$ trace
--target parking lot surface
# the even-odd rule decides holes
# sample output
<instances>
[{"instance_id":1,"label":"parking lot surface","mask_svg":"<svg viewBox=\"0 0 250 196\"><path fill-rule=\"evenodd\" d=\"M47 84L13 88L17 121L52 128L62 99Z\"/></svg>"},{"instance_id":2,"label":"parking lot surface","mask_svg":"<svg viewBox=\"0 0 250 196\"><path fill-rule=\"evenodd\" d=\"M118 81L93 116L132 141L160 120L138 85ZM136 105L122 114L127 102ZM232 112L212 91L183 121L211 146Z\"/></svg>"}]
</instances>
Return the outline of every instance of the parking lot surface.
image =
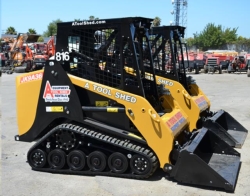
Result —
<instances>
[{"instance_id":1,"label":"parking lot surface","mask_svg":"<svg viewBox=\"0 0 250 196\"><path fill-rule=\"evenodd\" d=\"M250 133L241 149L237 149L241 154L241 159L242 163L236 188L234 193L228 193L221 191L181 185L171 180L165 178L164 173L159 171L148 180L137 180L98 176L81 176L54 174L32 171L26 160L26 154L30 147L35 143L27 143L14 141L14 137L17 133L15 79L16 73L11 75L3 74L0 80L0 112L1 124L0 128L1 132L1 184L3 196L26 196L31 195L36 196L49 196L53 195L58 196L76 196L80 195L107 196L115 195L120 196L143 196L152 195L159 196L163 195L194 196L220 196L229 195L246 196L250 194L250 188L249 184L250 178ZM225 74L191 74L205 94L207 95L211 102L211 110L215 111L222 109L228 112L247 129L250 130L250 78L243 74Z\"/></svg>"}]
</instances>

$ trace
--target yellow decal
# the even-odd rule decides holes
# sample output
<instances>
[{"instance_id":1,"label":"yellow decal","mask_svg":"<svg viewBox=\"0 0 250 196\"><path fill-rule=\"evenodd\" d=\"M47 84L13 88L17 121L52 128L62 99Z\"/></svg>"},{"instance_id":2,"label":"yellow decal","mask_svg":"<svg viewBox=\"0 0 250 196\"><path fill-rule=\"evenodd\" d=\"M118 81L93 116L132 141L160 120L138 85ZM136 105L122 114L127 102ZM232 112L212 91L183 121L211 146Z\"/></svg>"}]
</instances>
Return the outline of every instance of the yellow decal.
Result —
<instances>
[{"instance_id":1,"label":"yellow decal","mask_svg":"<svg viewBox=\"0 0 250 196\"><path fill-rule=\"evenodd\" d=\"M107 112L118 112L118 108L107 108Z\"/></svg>"},{"instance_id":2,"label":"yellow decal","mask_svg":"<svg viewBox=\"0 0 250 196\"><path fill-rule=\"evenodd\" d=\"M95 105L98 107L104 107L108 106L108 101L95 101Z\"/></svg>"},{"instance_id":3,"label":"yellow decal","mask_svg":"<svg viewBox=\"0 0 250 196\"><path fill-rule=\"evenodd\" d=\"M63 112L63 106L46 106L46 112Z\"/></svg>"}]
</instances>

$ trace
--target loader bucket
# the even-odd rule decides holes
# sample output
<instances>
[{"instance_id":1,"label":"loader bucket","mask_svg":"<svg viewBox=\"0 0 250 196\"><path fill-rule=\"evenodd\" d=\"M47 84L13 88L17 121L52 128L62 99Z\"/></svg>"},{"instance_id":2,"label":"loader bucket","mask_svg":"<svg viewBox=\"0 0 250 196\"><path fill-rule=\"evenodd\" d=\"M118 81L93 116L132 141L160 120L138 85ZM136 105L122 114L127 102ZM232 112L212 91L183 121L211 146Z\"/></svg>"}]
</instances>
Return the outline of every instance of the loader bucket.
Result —
<instances>
[{"instance_id":1,"label":"loader bucket","mask_svg":"<svg viewBox=\"0 0 250 196\"><path fill-rule=\"evenodd\" d=\"M212 187L218 189L223 189L230 192L234 191L240 167L240 154L235 149L230 146L211 131L205 128L202 128L192 141L192 142L180 150L176 163L171 172L170 175L172 177L180 183L189 184Z\"/></svg>"},{"instance_id":2,"label":"loader bucket","mask_svg":"<svg viewBox=\"0 0 250 196\"><path fill-rule=\"evenodd\" d=\"M219 110L215 115L208 119L204 122L203 126L214 132L216 134L223 140L231 146L237 148L241 148L247 136L248 132L249 131L245 128L236 120L228 113L223 110Z\"/></svg>"}]
</instances>

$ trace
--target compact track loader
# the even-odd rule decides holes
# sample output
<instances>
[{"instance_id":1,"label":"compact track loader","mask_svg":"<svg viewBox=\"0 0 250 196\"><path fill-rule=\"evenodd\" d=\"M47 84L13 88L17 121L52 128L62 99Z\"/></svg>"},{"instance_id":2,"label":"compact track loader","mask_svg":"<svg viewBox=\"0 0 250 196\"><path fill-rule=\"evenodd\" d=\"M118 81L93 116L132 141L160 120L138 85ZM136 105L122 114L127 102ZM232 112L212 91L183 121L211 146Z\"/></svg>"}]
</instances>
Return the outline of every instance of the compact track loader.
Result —
<instances>
[{"instance_id":1,"label":"compact track loader","mask_svg":"<svg viewBox=\"0 0 250 196\"><path fill-rule=\"evenodd\" d=\"M15 137L15 141L36 142L27 153L28 162L33 170L55 173L65 173L87 175L101 175L141 179L149 178L160 167L171 177L180 183L217 188L234 192L241 163L239 153L209 129L204 127L194 130L190 130L190 118L175 99L170 90L161 84L157 84L157 78L153 64L152 52L149 31L153 19L137 17L131 18L123 18L88 21L58 23L55 60L46 61L45 69L20 75L16 79L18 132ZM150 74L146 74L146 68ZM172 55L177 51L173 50Z\"/></svg>"},{"instance_id":2,"label":"compact track loader","mask_svg":"<svg viewBox=\"0 0 250 196\"><path fill-rule=\"evenodd\" d=\"M185 28L180 26L163 26L159 27L154 27L149 31L152 50L152 54L154 61L154 65L157 84L161 84L165 85L165 88L168 88L174 98L189 117L190 121L190 130L193 130L205 127L212 131L230 145L237 148L241 148L248 134L248 130L244 127L226 111L220 110L213 113L210 109L210 102L208 98L199 87L191 76L186 76L186 67L184 61L184 57L183 53L187 52L186 47L182 40L184 36ZM145 66L146 73L152 73L147 69L147 66Z\"/></svg>"}]
</instances>

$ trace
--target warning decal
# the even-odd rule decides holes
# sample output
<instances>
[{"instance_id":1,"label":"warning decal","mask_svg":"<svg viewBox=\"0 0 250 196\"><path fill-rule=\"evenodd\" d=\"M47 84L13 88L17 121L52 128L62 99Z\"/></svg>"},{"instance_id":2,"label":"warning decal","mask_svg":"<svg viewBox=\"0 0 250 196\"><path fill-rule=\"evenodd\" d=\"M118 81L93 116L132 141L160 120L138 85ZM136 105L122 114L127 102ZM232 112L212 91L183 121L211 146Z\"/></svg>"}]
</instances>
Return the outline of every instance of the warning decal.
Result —
<instances>
[{"instance_id":1,"label":"warning decal","mask_svg":"<svg viewBox=\"0 0 250 196\"><path fill-rule=\"evenodd\" d=\"M202 110L206 109L208 105L206 100L205 100L204 96L201 97L196 99L195 101L199 108Z\"/></svg>"},{"instance_id":2,"label":"warning decal","mask_svg":"<svg viewBox=\"0 0 250 196\"><path fill-rule=\"evenodd\" d=\"M174 131L179 127L185 122L187 121L185 119L181 112L179 112L173 116L166 122L168 126L168 128L169 126L171 130Z\"/></svg>"},{"instance_id":3,"label":"warning decal","mask_svg":"<svg viewBox=\"0 0 250 196\"><path fill-rule=\"evenodd\" d=\"M51 86L49 81L47 81L46 84L44 92L43 97L46 103L47 102L69 102L69 98L68 95L70 95L71 91L68 85L63 86L59 85Z\"/></svg>"},{"instance_id":4,"label":"warning decal","mask_svg":"<svg viewBox=\"0 0 250 196\"><path fill-rule=\"evenodd\" d=\"M63 112L63 106L46 106L46 112Z\"/></svg>"}]
</instances>

